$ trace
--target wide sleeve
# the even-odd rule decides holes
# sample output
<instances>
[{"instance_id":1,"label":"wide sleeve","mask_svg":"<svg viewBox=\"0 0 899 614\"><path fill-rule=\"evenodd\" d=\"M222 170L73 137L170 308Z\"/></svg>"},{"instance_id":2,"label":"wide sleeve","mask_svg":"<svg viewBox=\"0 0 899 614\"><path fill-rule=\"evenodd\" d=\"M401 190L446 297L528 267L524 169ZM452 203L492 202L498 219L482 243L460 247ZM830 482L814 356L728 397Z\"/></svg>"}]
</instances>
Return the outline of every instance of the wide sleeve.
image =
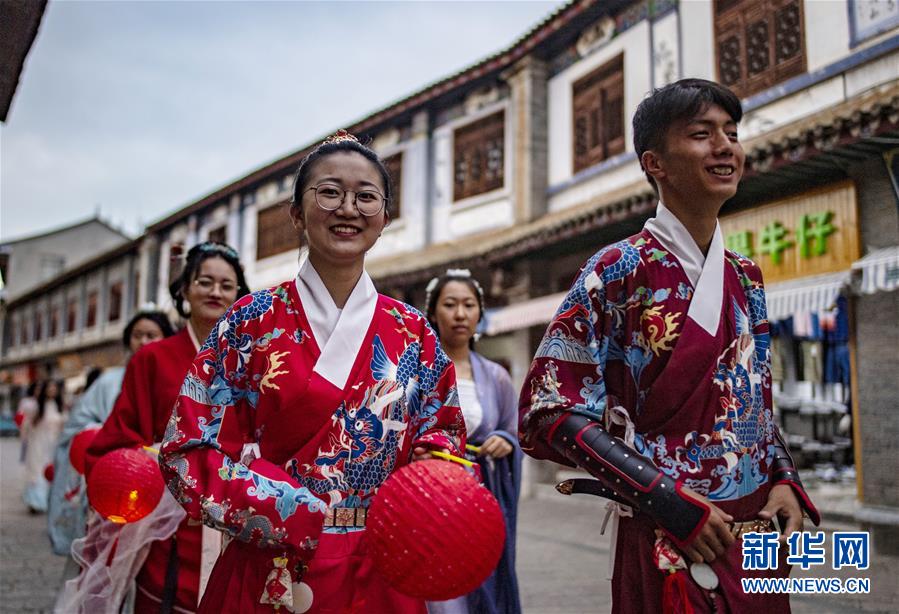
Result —
<instances>
[{"instance_id":1,"label":"wide sleeve","mask_svg":"<svg viewBox=\"0 0 899 614\"><path fill-rule=\"evenodd\" d=\"M496 389L499 418L496 433L501 435L517 444L517 430L519 414L517 392L512 383L510 374L501 365L494 365L494 384Z\"/></svg>"},{"instance_id":2,"label":"wide sleeve","mask_svg":"<svg viewBox=\"0 0 899 614\"><path fill-rule=\"evenodd\" d=\"M458 398L454 366L440 345L435 333L428 323L422 318L424 324L418 369L418 385L417 398L413 404L417 408L411 415L413 439L413 447L442 448L448 450L450 454L461 456L465 446L466 434L465 425Z\"/></svg>"},{"instance_id":3,"label":"wide sleeve","mask_svg":"<svg viewBox=\"0 0 899 614\"><path fill-rule=\"evenodd\" d=\"M311 560L328 506L273 463L262 458L241 457L244 444L254 444L255 400L259 395L250 370L255 344L251 325L257 322L241 323L238 312L252 300L252 294L237 303L220 321L196 357L184 382L168 425L160 456L160 463L169 488L191 517L222 531L235 538L261 546L291 546L302 559Z\"/></svg>"},{"instance_id":4,"label":"wide sleeve","mask_svg":"<svg viewBox=\"0 0 899 614\"><path fill-rule=\"evenodd\" d=\"M103 374L93 385L86 390L73 407L60 436L54 456L54 478L51 483L47 517L49 534L54 553L62 555L69 554L72 541L84 534L86 501L84 496L82 476L73 468L69 459L69 451L73 437L87 428L102 425L105 417L109 415L122 384L123 369L117 369Z\"/></svg>"},{"instance_id":5,"label":"wide sleeve","mask_svg":"<svg viewBox=\"0 0 899 614\"><path fill-rule=\"evenodd\" d=\"M65 448L66 452L73 437L87 428L102 425L110 414L122 387L124 372L121 368L102 374L83 394L75 403L63 428L58 443L60 449Z\"/></svg>"},{"instance_id":6,"label":"wide sleeve","mask_svg":"<svg viewBox=\"0 0 899 614\"><path fill-rule=\"evenodd\" d=\"M95 463L106 453L124 447L137 447L154 444L153 416L154 412L154 399L153 382L157 381L156 363L148 345L133 356L127 365L120 395L117 399L109 416L87 450L86 459L86 475L89 475Z\"/></svg>"},{"instance_id":7,"label":"wide sleeve","mask_svg":"<svg viewBox=\"0 0 899 614\"><path fill-rule=\"evenodd\" d=\"M604 372L609 345L608 322L605 311L606 293L594 256L584 267L549 325L536 353L519 397L519 436L523 451L537 458L553 460L567 465L572 464L549 446L546 437L548 429L566 412L580 414L600 422L607 405Z\"/></svg>"}]
</instances>

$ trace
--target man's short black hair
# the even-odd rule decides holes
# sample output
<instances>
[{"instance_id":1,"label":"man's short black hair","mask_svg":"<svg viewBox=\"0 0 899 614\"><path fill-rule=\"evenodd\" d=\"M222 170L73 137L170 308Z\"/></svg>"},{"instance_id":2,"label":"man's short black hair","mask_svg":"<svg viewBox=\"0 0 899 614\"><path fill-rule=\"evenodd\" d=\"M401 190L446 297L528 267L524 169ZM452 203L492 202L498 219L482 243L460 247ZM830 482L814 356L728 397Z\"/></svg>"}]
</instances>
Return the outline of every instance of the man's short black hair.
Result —
<instances>
[{"instance_id":1,"label":"man's short black hair","mask_svg":"<svg viewBox=\"0 0 899 614\"><path fill-rule=\"evenodd\" d=\"M633 117L633 137L636 154L640 160L644 152L648 150L663 151L668 129L676 122L690 120L701 114L711 105L719 105L737 124L742 120L743 112L740 100L731 90L717 83L703 79L689 78L680 80L653 90L638 106ZM655 180L647 174L647 179L656 188Z\"/></svg>"}]
</instances>

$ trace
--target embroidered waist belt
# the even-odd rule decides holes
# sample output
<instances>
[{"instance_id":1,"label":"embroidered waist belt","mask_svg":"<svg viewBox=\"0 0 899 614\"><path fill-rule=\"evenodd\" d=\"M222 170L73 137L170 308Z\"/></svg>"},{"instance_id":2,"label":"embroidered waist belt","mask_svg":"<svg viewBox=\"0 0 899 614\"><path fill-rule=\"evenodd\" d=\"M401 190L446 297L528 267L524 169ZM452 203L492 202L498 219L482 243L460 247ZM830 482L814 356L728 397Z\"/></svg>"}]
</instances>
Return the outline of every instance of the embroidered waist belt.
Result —
<instances>
[{"instance_id":1,"label":"embroidered waist belt","mask_svg":"<svg viewBox=\"0 0 899 614\"><path fill-rule=\"evenodd\" d=\"M763 533L775 532L775 527L771 520L755 519L750 521L729 523L727 524L733 537L740 539L744 534L752 532Z\"/></svg>"},{"instance_id":2,"label":"embroidered waist belt","mask_svg":"<svg viewBox=\"0 0 899 614\"><path fill-rule=\"evenodd\" d=\"M361 528L366 526L367 508L343 508L339 507L329 509L325 517L323 525L325 528L334 527Z\"/></svg>"}]
</instances>

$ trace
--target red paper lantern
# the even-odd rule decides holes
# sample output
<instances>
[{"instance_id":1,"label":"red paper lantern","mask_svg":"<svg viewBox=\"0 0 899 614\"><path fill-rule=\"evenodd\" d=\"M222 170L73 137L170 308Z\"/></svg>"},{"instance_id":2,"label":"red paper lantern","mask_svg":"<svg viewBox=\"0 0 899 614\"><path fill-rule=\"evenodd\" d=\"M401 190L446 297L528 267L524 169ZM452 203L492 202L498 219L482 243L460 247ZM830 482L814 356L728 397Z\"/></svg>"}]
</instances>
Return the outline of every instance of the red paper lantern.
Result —
<instances>
[{"instance_id":1,"label":"red paper lantern","mask_svg":"<svg viewBox=\"0 0 899 614\"><path fill-rule=\"evenodd\" d=\"M120 523L134 522L141 519L154 510L162 495L165 487L157 461L145 452L135 449L121 448L108 453L101 457L94 466L87 481L87 496L92 507L103 517L113 522Z\"/></svg>"},{"instance_id":2,"label":"red paper lantern","mask_svg":"<svg viewBox=\"0 0 899 614\"><path fill-rule=\"evenodd\" d=\"M54 464L50 463L44 467L43 475L48 482L52 482L54 478L55 473Z\"/></svg>"},{"instance_id":3,"label":"red paper lantern","mask_svg":"<svg viewBox=\"0 0 899 614\"><path fill-rule=\"evenodd\" d=\"M75 435L71 442L69 453L69 459L72 466L76 472L83 475L85 471L86 454L89 447L93 440L99 432L100 427L92 427L83 430Z\"/></svg>"},{"instance_id":4,"label":"red paper lantern","mask_svg":"<svg viewBox=\"0 0 899 614\"><path fill-rule=\"evenodd\" d=\"M391 475L380 488L368 512L366 536L369 554L378 570L395 589L410 596L431 601L447 600L467 594L476 589L494 571L501 555L505 538L505 525L502 512L494 496L470 474L454 463L436 460L412 462Z\"/></svg>"}]
</instances>

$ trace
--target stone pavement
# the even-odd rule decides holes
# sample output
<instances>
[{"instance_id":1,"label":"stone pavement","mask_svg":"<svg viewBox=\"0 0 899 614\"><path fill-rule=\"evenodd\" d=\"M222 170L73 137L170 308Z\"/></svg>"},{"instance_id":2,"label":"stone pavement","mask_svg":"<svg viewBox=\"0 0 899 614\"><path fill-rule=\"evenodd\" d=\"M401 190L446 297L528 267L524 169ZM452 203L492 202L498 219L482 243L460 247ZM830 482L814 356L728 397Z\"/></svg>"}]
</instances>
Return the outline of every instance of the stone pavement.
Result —
<instances>
[{"instance_id":1,"label":"stone pavement","mask_svg":"<svg viewBox=\"0 0 899 614\"><path fill-rule=\"evenodd\" d=\"M611 603L607 578L608 538L598 535L605 509L600 500L590 497L563 497L542 484L521 504L518 537L518 573L523 606L527 614L583 614L609 612ZM45 529L45 516L29 516L21 500L21 466L18 462L19 443L16 439L4 438L0 440L0 613L50 612L63 578L65 560L51 553ZM874 553L869 571L833 571L828 567L813 568L806 572L794 571L794 577L866 577L871 579L872 594L858 596L840 595L792 597L793 612L797 614L848 614L854 612L897 612L899 601L899 560L880 556ZM827 519L824 530L857 530L857 526Z\"/></svg>"},{"instance_id":2,"label":"stone pavement","mask_svg":"<svg viewBox=\"0 0 899 614\"><path fill-rule=\"evenodd\" d=\"M51 612L62 577L66 559L52 554L46 530L46 516L29 514L22 500L22 466L19 462L19 440L15 438L1 438L0 443L0 610L3 614L25 612Z\"/></svg>"}]
</instances>

